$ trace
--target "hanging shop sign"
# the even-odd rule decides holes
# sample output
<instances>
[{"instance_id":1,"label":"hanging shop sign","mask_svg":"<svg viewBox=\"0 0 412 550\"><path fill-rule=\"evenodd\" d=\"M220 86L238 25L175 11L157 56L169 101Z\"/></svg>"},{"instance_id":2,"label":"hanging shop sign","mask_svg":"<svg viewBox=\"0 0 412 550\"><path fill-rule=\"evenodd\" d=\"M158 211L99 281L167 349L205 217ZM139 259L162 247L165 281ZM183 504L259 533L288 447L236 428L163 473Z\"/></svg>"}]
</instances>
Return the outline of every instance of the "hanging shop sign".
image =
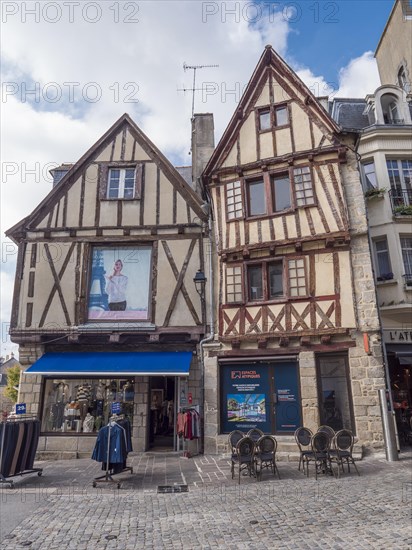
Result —
<instances>
[{"instance_id":1,"label":"hanging shop sign","mask_svg":"<svg viewBox=\"0 0 412 550\"><path fill-rule=\"evenodd\" d=\"M121 403L119 402L113 402L111 405L111 410L112 414L120 414L121 410Z\"/></svg>"},{"instance_id":2,"label":"hanging shop sign","mask_svg":"<svg viewBox=\"0 0 412 550\"><path fill-rule=\"evenodd\" d=\"M385 343L398 343L403 344L412 343L412 330L392 330L385 329L383 332L383 338Z\"/></svg>"}]
</instances>

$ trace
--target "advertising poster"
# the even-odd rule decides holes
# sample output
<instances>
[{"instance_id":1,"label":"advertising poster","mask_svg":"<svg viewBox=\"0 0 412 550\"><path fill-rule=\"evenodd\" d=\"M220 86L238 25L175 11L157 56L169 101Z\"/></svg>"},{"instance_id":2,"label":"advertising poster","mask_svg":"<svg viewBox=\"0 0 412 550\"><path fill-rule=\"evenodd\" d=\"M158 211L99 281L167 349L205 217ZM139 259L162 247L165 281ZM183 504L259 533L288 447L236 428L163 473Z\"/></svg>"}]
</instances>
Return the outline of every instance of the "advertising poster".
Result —
<instances>
[{"instance_id":1,"label":"advertising poster","mask_svg":"<svg viewBox=\"0 0 412 550\"><path fill-rule=\"evenodd\" d=\"M149 301L151 258L151 247L93 247L90 284L88 302L88 320L101 321L147 320L149 316Z\"/></svg>"},{"instance_id":2,"label":"advertising poster","mask_svg":"<svg viewBox=\"0 0 412 550\"><path fill-rule=\"evenodd\" d=\"M264 432L271 433L271 423L269 405L269 376L267 367L253 365L245 366L235 366L222 366L222 429L226 434L236 429L243 431L247 431L253 428L258 428Z\"/></svg>"},{"instance_id":3,"label":"advertising poster","mask_svg":"<svg viewBox=\"0 0 412 550\"><path fill-rule=\"evenodd\" d=\"M284 432L289 433L294 432L301 424L300 404L299 395L298 368L296 363L291 362L285 363L278 363L275 368L276 402L276 433Z\"/></svg>"}]
</instances>

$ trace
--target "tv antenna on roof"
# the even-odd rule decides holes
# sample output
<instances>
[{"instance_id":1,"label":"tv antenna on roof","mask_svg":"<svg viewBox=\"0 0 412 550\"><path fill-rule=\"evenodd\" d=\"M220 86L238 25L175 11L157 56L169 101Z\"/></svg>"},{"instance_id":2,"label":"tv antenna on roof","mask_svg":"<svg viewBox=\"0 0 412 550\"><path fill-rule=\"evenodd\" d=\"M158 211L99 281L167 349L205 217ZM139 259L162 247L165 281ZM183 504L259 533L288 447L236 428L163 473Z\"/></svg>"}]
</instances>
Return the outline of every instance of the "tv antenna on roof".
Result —
<instances>
[{"instance_id":1,"label":"tv antenna on roof","mask_svg":"<svg viewBox=\"0 0 412 550\"><path fill-rule=\"evenodd\" d=\"M186 88L179 89L178 91L191 91L192 93L192 117L193 119L194 111L195 91L200 90L203 88L197 89L196 88L196 70L198 69L209 68L216 68L220 66L218 65L187 65L185 61L183 65L184 71L191 70L193 70L193 85L192 89Z\"/></svg>"}]
</instances>

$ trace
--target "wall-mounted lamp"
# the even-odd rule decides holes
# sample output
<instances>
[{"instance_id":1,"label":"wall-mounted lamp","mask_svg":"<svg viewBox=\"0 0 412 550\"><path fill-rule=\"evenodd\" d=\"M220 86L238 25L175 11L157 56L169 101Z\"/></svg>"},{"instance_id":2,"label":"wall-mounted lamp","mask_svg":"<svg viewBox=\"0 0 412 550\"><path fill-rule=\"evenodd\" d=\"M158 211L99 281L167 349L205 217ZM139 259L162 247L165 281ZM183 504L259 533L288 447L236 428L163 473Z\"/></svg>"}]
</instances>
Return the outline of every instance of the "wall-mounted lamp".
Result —
<instances>
[{"instance_id":1,"label":"wall-mounted lamp","mask_svg":"<svg viewBox=\"0 0 412 550\"><path fill-rule=\"evenodd\" d=\"M204 299L205 293L205 286L207 279L202 271L199 269L196 274L196 275L193 280L195 284L195 287L197 292L201 298L202 299Z\"/></svg>"}]
</instances>

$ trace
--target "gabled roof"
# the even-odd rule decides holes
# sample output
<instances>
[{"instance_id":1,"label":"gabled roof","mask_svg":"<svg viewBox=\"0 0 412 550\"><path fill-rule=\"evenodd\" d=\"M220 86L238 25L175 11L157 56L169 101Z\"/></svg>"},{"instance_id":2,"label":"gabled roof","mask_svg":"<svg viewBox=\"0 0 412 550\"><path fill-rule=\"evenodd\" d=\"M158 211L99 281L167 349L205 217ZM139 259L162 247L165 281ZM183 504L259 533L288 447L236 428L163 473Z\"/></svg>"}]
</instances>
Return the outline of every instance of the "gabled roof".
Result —
<instances>
[{"instance_id":1,"label":"gabled roof","mask_svg":"<svg viewBox=\"0 0 412 550\"><path fill-rule=\"evenodd\" d=\"M202 203L201 198L195 193L169 161L136 124L126 112L111 127L69 170L66 174L33 211L33 212L5 232L8 237L15 239L21 231L31 228L43 218L65 194L78 178L80 174L87 166L123 128L127 126L131 134L151 159L157 163L162 171L176 189L183 197L201 219L205 220L207 217L201 207Z\"/></svg>"},{"instance_id":2,"label":"gabled roof","mask_svg":"<svg viewBox=\"0 0 412 550\"><path fill-rule=\"evenodd\" d=\"M256 98L256 94L263 80L267 78L267 71L270 67L296 87L305 96L305 104L309 106L314 115L321 121L323 125L331 135L340 133L340 128L304 83L279 55L275 51L271 45L267 45L251 77L241 98L238 106L210 159L204 170L203 175L208 176L212 170L223 161L228 142L232 142L239 131L244 120L247 109L252 101Z\"/></svg>"}]
</instances>

